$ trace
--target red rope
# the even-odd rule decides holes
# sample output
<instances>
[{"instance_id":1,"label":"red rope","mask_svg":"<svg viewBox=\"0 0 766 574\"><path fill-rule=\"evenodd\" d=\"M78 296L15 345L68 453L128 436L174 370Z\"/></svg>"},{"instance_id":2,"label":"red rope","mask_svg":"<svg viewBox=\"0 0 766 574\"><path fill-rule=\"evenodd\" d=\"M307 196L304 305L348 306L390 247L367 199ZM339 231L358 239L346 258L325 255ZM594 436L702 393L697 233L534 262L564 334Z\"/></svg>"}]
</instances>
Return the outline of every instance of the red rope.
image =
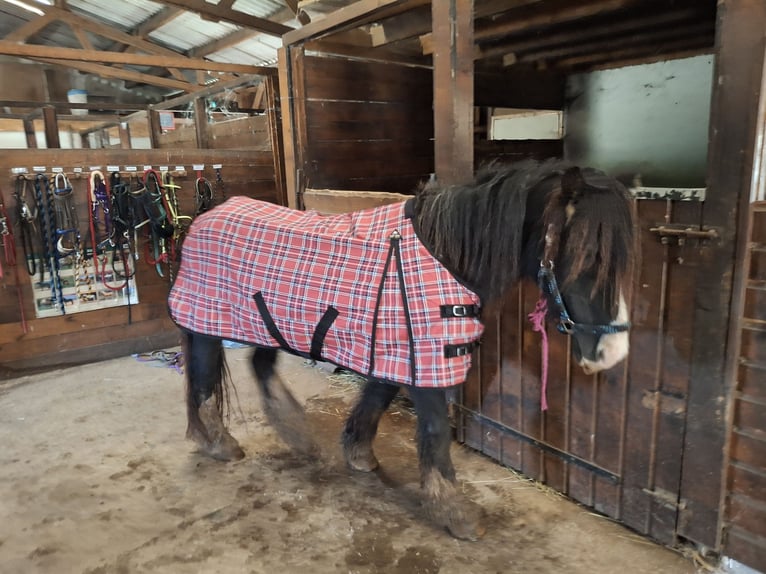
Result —
<instances>
[{"instance_id":1,"label":"red rope","mask_svg":"<svg viewBox=\"0 0 766 574\"><path fill-rule=\"evenodd\" d=\"M541 376L541 411L545 411L548 409L547 398L547 389L548 369L549 355L548 340L545 322L547 311L547 301L542 294L537 303L534 311L527 316L532 325L533 331L540 332L542 341L541 356L542 363L541 367L542 371Z\"/></svg>"}]
</instances>

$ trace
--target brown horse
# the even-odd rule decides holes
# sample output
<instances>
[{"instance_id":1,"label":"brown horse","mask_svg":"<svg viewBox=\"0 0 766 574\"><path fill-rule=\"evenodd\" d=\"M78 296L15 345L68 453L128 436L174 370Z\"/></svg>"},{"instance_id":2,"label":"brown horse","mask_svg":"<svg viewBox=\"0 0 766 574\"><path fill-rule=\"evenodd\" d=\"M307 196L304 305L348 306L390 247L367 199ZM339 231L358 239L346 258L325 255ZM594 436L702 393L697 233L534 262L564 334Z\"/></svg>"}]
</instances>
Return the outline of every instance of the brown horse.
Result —
<instances>
[{"instance_id":1,"label":"brown horse","mask_svg":"<svg viewBox=\"0 0 766 574\"><path fill-rule=\"evenodd\" d=\"M600 172L552 160L486 167L470 184L445 187L431 182L405 203L329 218L240 198L231 200L196 219L185 242L179 274L169 299L171 315L183 330L187 375L188 436L208 455L223 460L239 459L245 454L225 427L222 416L226 386L222 338L254 344L252 364L269 419L289 445L306 452L315 448L305 429L303 410L274 373L279 348L299 355L332 362L365 376L368 380L345 425L341 442L348 466L368 473L379 465L372 448L379 420L403 385L407 387L418 417L418 448L425 512L457 538L474 539L484 534L478 509L460 493L449 451L451 439L445 390L464 381L473 348L481 333L480 306L503 296L523 275L537 280L548 301L548 313L560 331L572 337L574 359L588 373L610 368L628 355L627 312L624 296L634 257L634 215L631 198L622 184Z\"/></svg>"}]
</instances>

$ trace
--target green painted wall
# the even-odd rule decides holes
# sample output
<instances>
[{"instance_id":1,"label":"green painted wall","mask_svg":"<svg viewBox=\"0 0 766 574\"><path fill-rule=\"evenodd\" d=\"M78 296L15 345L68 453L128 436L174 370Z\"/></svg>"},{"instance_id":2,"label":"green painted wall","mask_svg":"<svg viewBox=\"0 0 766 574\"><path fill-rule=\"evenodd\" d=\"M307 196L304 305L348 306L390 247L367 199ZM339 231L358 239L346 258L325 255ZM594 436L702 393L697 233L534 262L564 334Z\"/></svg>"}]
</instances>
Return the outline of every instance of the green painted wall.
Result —
<instances>
[{"instance_id":1,"label":"green painted wall","mask_svg":"<svg viewBox=\"0 0 766 574\"><path fill-rule=\"evenodd\" d=\"M565 117L565 156L575 162L600 168L613 175L640 173L645 186L704 187L705 179L709 120L713 70L713 56L709 55L570 76L567 83L567 107Z\"/></svg>"}]
</instances>

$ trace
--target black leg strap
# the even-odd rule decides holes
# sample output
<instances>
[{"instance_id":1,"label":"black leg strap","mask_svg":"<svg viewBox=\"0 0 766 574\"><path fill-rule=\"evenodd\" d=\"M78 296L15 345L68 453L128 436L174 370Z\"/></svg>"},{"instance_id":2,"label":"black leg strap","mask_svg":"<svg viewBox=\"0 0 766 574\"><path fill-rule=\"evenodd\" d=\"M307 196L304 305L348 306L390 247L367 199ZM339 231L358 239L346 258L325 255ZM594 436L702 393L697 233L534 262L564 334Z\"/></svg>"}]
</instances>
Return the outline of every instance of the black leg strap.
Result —
<instances>
[{"instance_id":1,"label":"black leg strap","mask_svg":"<svg viewBox=\"0 0 766 574\"><path fill-rule=\"evenodd\" d=\"M310 357L315 360L322 360L321 353L326 335L335 320L339 314L338 310L330 305L325 312L316 327L312 338L310 350Z\"/></svg>"},{"instance_id":2,"label":"black leg strap","mask_svg":"<svg viewBox=\"0 0 766 574\"><path fill-rule=\"evenodd\" d=\"M253 297L262 319L269 333L278 343L282 348L292 352L295 352L293 350L284 338L276 325L272 316L269 311L261 292L257 292Z\"/></svg>"}]
</instances>

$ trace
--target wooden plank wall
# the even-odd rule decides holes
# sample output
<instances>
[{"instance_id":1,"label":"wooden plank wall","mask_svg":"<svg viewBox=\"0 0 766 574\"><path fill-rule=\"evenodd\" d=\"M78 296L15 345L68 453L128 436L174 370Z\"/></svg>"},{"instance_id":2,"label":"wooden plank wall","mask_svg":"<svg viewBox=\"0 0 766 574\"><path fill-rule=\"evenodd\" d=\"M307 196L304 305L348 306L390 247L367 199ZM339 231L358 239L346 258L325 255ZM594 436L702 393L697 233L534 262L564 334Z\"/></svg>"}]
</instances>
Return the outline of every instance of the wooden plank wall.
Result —
<instances>
[{"instance_id":1,"label":"wooden plank wall","mask_svg":"<svg viewBox=\"0 0 766 574\"><path fill-rule=\"evenodd\" d=\"M0 376L8 376L21 370L104 359L136 352L142 352L177 344L177 331L167 315L165 301L169 286L167 279L162 279L146 262L140 261L137 267L137 286L140 304L131 307L132 323L128 324L127 306L36 320L20 244L17 240L24 308L29 328L25 335L22 330L13 271L7 269L0 288ZM220 163L226 197L244 195L270 201L277 201L272 153L249 150L171 150L5 150L0 161L0 173L8 174L0 182L10 212L15 204L12 195L15 176L11 176L11 168L25 166L31 171L33 166L62 167L71 174L73 167L82 167L115 165L119 166L138 165L140 171L144 165L185 166L188 174L174 178L181 187L179 194L182 213L193 213L193 188L196 175L192 168L194 164L205 164L204 176L215 183L215 175L212 165ZM81 208L86 210L87 184L85 178L71 180ZM87 221L86 212L81 215L81 221Z\"/></svg>"},{"instance_id":2,"label":"wooden plank wall","mask_svg":"<svg viewBox=\"0 0 766 574\"><path fill-rule=\"evenodd\" d=\"M727 487L728 495L726 517L725 554L766 573L766 201L752 204L744 305L737 383L732 408L733 414Z\"/></svg>"},{"instance_id":3,"label":"wooden plank wall","mask_svg":"<svg viewBox=\"0 0 766 574\"><path fill-rule=\"evenodd\" d=\"M296 90L296 110L305 105L303 165L306 187L351 190L370 190L409 193L433 171L434 161L432 100L433 96L431 69L334 57L307 56L303 59L305 72L303 94Z\"/></svg>"},{"instance_id":4,"label":"wooden plank wall","mask_svg":"<svg viewBox=\"0 0 766 574\"><path fill-rule=\"evenodd\" d=\"M217 122L209 125L209 139L210 149L251 149L263 151L271 151L268 123L268 118L265 114ZM194 122L190 120L181 122L176 120L177 129L160 134L159 140L159 149L193 149L197 147L197 137Z\"/></svg>"}]
</instances>

